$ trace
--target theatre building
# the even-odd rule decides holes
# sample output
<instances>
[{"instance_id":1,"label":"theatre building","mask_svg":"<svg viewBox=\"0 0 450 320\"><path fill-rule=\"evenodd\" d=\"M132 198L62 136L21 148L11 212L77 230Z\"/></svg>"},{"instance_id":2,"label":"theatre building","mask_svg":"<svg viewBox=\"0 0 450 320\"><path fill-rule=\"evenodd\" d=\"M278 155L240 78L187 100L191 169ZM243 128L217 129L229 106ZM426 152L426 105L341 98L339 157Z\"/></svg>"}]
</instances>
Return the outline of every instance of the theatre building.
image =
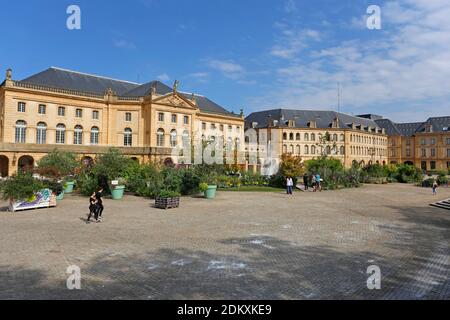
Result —
<instances>
[{"instance_id":1,"label":"theatre building","mask_svg":"<svg viewBox=\"0 0 450 320\"><path fill-rule=\"evenodd\" d=\"M34 167L37 161L56 148L75 153L85 162L93 161L97 155L105 152L111 147L116 147L124 154L140 162L159 161L169 164L176 161L172 156L172 150L180 143L190 140L199 135L204 139L215 139L219 134L226 141L238 146L244 139L244 121L243 114L234 114L202 95L178 91L178 81L171 87L157 81L141 84L71 71L53 67L22 80L13 80L12 69L7 70L5 80L0 85L0 176L5 177L11 175L21 168Z\"/></svg>"}]
</instances>

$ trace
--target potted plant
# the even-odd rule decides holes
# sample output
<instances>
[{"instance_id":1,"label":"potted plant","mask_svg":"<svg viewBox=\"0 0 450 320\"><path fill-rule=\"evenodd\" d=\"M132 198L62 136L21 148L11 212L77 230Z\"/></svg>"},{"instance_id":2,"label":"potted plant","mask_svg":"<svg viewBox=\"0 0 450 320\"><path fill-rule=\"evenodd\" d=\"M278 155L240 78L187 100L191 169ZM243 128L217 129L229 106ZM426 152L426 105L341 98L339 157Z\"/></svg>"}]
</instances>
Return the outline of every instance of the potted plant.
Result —
<instances>
[{"instance_id":1,"label":"potted plant","mask_svg":"<svg viewBox=\"0 0 450 320\"><path fill-rule=\"evenodd\" d=\"M217 185L211 185L205 182L204 182L199 185L199 187L200 191L204 193L204 196L208 199L214 199L216 195L217 187Z\"/></svg>"},{"instance_id":2,"label":"potted plant","mask_svg":"<svg viewBox=\"0 0 450 320\"><path fill-rule=\"evenodd\" d=\"M58 186L52 191L56 193L58 201L64 199L64 193L72 193L75 183L74 179L72 177L76 169L79 164L74 154L57 150L56 148L55 150L43 157L38 163L37 171L40 175L53 181L55 186ZM61 184L61 180L65 180L65 182Z\"/></svg>"},{"instance_id":3,"label":"potted plant","mask_svg":"<svg viewBox=\"0 0 450 320\"><path fill-rule=\"evenodd\" d=\"M92 172L97 178L104 177L106 181L99 184L105 187L105 190L109 185L111 193L113 199L117 200L122 199L125 189L124 179L117 179L117 177L122 177L132 161L121 154L118 149L111 148L108 152L99 156L94 167Z\"/></svg>"},{"instance_id":4,"label":"potted plant","mask_svg":"<svg viewBox=\"0 0 450 320\"><path fill-rule=\"evenodd\" d=\"M155 200L155 206L156 208L165 209L178 208L180 204L180 193L174 191L166 190L161 190Z\"/></svg>"},{"instance_id":5,"label":"potted plant","mask_svg":"<svg viewBox=\"0 0 450 320\"><path fill-rule=\"evenodd\" d=\"M64 193L67 194L73 193L75 182L73 179L69 179L64 182Z\"/></svg>"},{"instance_id":6,"label":"potted plant","mask_svg":"<svg viewBox=\"0 0 450 320\"><path fill-rule=\"evenodd\" d=\"M124 194L125 188L125 183L124 179L120 178L116 180L113 180L111 183L111 188L110 186L112 198L114 200L118 200L122 199Z\"/></svg>"},{"instance_id":7,"label":"potted plant","mask_svg":"<svg viewBox=\"0 0 450 320\"><path fill-rule=\"evenodd\" d=\"M9 200L10 204L9 209L14 212L17 211L56 206L56 200L52 195L52 190L44 188L44 184L40 181L34 178L31 173L19 173L0 183L0 191L1 195L4 200Z\"/></svg>"}]
</instances>

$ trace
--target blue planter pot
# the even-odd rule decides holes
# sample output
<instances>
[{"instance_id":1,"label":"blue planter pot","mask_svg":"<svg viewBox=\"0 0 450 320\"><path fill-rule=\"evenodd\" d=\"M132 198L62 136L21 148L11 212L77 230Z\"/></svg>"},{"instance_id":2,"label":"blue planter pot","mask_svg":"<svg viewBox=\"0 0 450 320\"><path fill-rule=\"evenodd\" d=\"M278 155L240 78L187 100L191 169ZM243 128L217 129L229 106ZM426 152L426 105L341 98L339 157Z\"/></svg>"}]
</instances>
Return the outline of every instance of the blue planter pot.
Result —
<instances>
[{"instance_id":1,"label":"blue planter pot","mask_svg":"<svg viewBox=\"0 0 450 320\"><path fill-rule=\"evenodd\" d=\"M57 201L60 201L64 199L64 191L60 193L56 198Z\"/></svg>"},{"instance_id":2,"label":"blue planter pot","mask_svg":"<svg viewBox=\"0 0 450 320\"><path fill-rule=\"evenodd\" d=\"M214 199L216 195L217 187L216 185L209 185L207 190L205 192L205 197L208 199Z\"/></svg>"},{"instance_id":3,"label":"blue planter pot","mask_svg":"<svg viewBox=\"0 0 450 320\"><path fill-rule=\"evenodd\" d=\"M64 192L65 193L69 194L73 192L75 182L73 181L71 182L67 182L65 187Z\"/></svg>"}]
</instances>

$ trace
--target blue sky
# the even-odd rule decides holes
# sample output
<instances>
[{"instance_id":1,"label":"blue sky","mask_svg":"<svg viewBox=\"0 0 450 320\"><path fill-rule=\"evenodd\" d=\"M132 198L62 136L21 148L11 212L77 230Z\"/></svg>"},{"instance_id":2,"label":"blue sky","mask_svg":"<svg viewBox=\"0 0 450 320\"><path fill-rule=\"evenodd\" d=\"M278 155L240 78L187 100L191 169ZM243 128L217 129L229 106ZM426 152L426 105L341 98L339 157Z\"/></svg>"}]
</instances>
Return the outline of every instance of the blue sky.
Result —
<instances>
[{"instance_id":1,"label":"blue sky","mask_svg":"<svg viewBox=\"0 0 450 320\"><path fill-rule=\"evenodd\" d=\"M169 1L165 0L91 1L34 0L30 1L9 1L3 4L0 14L0 26L3 30L0 54L0 69L13 68L13 79L21 79L52 66L132 81L141 82L159 79L170 85L177 79L181 81L180 89L205 95L229 109L238 112L241 107L247 113L271 108L337 109L337 82L342 83L342 111L355 114L371 112L383 115L397 121L420 121L427 117L450 114L450 92L448 84L450 77L450 0L409 0L387 1L344 0L336 1L314 0L213 0ZM373 3L381 7L382 30L370 30L366 28L367 7ZM82 30L66 29L67 7L73 4L81 7Z\"/></svg>"}]
</instances>

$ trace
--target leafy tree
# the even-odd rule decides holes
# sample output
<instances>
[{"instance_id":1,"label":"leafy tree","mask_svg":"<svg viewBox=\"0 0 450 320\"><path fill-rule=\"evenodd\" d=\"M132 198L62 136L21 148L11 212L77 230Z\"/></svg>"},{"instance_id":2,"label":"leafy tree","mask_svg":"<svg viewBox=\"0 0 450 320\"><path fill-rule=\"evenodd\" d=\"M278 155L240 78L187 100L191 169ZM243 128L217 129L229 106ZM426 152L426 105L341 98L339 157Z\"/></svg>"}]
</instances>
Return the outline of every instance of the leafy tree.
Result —
<instances>
[{"instance_id":1,"label":"leafy tree","mask_svg":"<svg viewBox=\"0 0 450 320\"><path fill-rule=\"evenodd\" d=\"M60 151L56 149L50 153L45 156L38 162L38 166L37 171L40 175L51 178L57 179L61 179L68 176L75 174L76 169L79 165L79 162L74 154L68 152Z\"/></svg>"},{"instance_id":2,"label":"leafy tree","mask_svg":"<svg viewBox=\"0 0 450 320\"><path fill-rule=\"evenodd\" d=\"M280 171L281 175L286 178L288 177L295 178L299 177L304 174L305 170L305 167L301 157L290 155L292 154L284 154L281 156L281 160Z\"/></svg>"},{"instance_id":3,"label":"leafy tree","mask_svg":"<svg viewBox=\"0 0 450 320\"><path fill-rule=\"evenodd\" d=\"M133 160L130 159L121 154L119 150L111 147L107 153L103 154L98 157L95 165L92 170L96 177L106 177L110 181L122 177L126 171L128 167Z\"/></svg>"}]
</instances>

